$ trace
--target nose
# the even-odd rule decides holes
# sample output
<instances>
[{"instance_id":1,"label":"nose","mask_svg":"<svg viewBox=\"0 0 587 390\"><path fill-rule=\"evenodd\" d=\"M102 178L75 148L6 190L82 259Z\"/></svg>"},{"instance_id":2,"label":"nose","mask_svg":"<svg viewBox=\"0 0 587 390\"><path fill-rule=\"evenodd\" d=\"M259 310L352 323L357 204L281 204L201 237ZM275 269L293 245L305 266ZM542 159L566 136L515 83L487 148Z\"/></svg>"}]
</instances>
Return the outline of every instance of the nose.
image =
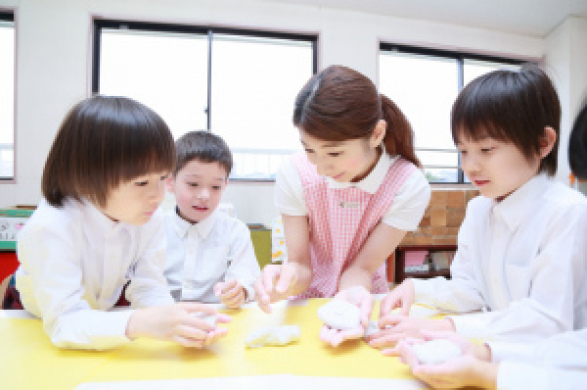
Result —
<instances>
[{"instance_id":1,"label":"nose","mask_svg":"<svg viewBox=\"0 0 587 390\"><path fill-rule=\"evenodd\" d=\"M468 177L471 177L471 175L477 173L480 169L480 167L478 159L473 156L468 155L470 156L462 157L461 162L461 166L463 170Z\"/></svg>"},{"instance_id":2,"label":"nose","mask_svg":"<svg viewBox=\"0 0 587 390\"><path fill-rule=\"evenodd\" d=\"M316 162L317 171L319 175L328 176L331 170L331 168L330 164L326 162L321 159L317 159Z\"/></svg>"},{"instance_id":3,"label":"nose","mask_svg":"<svg viewBox=\"0 0 587 390\"><path fill-rule=\"evenodd\" d=\"M210 192L208 188L200 188L202 189L198 192L197 197L199 199L208 199L210 195Z\"/></svg>"},{"instance_id":4,"label":"nose","mask_svg":"<svg viewBox=\"0 0 587 390\"><path fill-rule=\"evenodd\" d=\"M152 190L150 196L153 202L154 203L159 204L163 201L165 190L165 185L164 181L158 181L154 186L153 184Z\"/></svg>"}]
</instances>

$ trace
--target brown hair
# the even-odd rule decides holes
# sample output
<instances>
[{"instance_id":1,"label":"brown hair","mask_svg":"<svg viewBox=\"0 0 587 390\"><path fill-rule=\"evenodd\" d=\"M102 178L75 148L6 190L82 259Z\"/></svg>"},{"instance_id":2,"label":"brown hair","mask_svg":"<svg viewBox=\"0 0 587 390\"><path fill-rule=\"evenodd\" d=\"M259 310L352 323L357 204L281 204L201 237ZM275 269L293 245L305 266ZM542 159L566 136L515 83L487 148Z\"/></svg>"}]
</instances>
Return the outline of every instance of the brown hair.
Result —
<instances>
[{"instance_id":1,"label":"brown hair","mask_svg":"<svg viewBox=\"0 0 587 390\"><path fill-rule=\"evenodd\" d=\"M120 97L95 96L82 101L73 107L64 118L51 148L43 171L42 184L43 195L51 205L59 208L66 197L72 197L80 202L82 196L101 206L105 206L109 192L121 183L152 172L173 170L175 154L173 138L167 126L158 114L142 104L128 98Z\"/></svg>"},{"instance_id":2,"label":"brown hair","mask_svg":"<svg viewBox=\"0 0 587 390\"><path fill-rule=\"evenodd\" d=\"M556 91L548 76L534 64L526 64L519 71L499 70L480 76L467 85L458 96L452 108L451 130L454 142L458 143L460 136L476 140L488 137L505 142L511 142L529 159L539 153L545 127L552 127L558 136L552 150L541 162L540 169L552 176L556 173L561 109Z\"/></svg>"},{"instance_id":3,"label":"brown hair","mask_svg":"<svg viewBox=\"0 0 587 390\"><path fill-rule=\"evenodd\" d=\"M222 138L208 131L199 130L186 133L176 141L176 160L174 176L188 163L193 160L197 160L206 163L211 163L215 162L224 168L228 177L232 169L233 163L232 155L228 146Z\"/></svg>"},{"instance_id":4,"label":"brown hair","mask_svg":"<svg viewBox=\"0 0 587 390\"><path fill-rule=\"evenodd\" d=\"M293 118L294 125L316 138L328 141L342 141L361 138L368 138L372 133L380 119L386 120L387 128L384 140L385 148L390 155L399 155L418 166L421 164L415 154L413 142L413 131L407 119L398 107L386 96L378 94L376 87L370 79L355 70L343 66L333 65L316 74L309 80L298 94L295 103Z\"/></svg>"},{"instance_id":5,"label":"brown hair","mask_svg":"<svg viewBox=\"0 0 587 390\"><path fill-rule=\"evenodd\" d=\"M583 179L587 179L587 99L583 104L582 108L575 121L572 129L569 141L569 161L572 172L579 178Z\"/></svg>"}]
</instances>

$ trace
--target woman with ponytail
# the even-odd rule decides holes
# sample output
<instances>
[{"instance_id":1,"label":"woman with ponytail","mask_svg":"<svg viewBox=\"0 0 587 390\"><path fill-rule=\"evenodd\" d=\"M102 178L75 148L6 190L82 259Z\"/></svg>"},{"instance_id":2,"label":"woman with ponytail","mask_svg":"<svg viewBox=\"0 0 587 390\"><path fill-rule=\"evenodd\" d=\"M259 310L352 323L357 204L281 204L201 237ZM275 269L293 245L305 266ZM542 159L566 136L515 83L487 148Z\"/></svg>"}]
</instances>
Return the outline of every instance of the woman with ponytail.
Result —
<instances>
[{"instance_id":1,"label":"woman with ponytail","mask_svg":"<svg viewBox=\"0 0 587 390\"><path fill-rule=\"evenodd\" d=\"M416 229L430 200L430 188L414 152L412 128L400 109L388 98L378 93L374 84L365 76L344 66L330 66L311 78L297 95L292 122L298 129L305 154L296 155L286 161L277 176L275 200L283 219L288 259L283 265L272 264L265 267L256 286L257 300L263 311L270 312L270 303L287 298L294 299L332 297L350 302L360 309L362 324L354 329L340 331L324 326L321 332L321 339L335 346L346 339L363 337L373 306L372 293L388 293L385 262L408 231Z\"/></svg>"}]
</instances>

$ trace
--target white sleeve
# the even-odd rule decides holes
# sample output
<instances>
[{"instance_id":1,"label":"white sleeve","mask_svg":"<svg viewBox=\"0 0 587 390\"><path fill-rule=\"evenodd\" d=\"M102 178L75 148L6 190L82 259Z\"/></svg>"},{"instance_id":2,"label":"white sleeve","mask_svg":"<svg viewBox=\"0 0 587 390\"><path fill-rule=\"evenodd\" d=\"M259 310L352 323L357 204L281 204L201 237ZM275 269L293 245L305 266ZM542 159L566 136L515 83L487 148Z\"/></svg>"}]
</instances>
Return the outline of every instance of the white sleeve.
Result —
<instances>
[{"instance_id":1,"label":"white sleeve","mask_svg":"<svg viewBox=\"0 0 587 390\"><path fill-rule=\"evenodd\" d=\"M382 222L397 229L405 231L413 231L417 229L428 205L431 194L430 186L424 174L420 169L415 169L401 186L396 195L390 208L382 218Z\"/></svg>"},{"instance_id":2,"label":"white sleeve","mask_svg":"<svg viewBox=\"0 0 587 390\"><path fill-rule=\"evenodd\" d=\"M458 250L450 267L451 275L451 280L440 277L427 280L413 279L416 300L428 303L442 310L459 313L469 312L479 310L487 305L480 289L481 284L476 275L475 268L480 266L472 257L470 250L472 237L471 232L475 225L474 211L470 205L458 235Z\"/></svg>"},{"instance_id":3,"label":"white sleeve","mask_svg":"<svg viewBox=\"0 0 587 390\"><path fill-rule=\"evenodd\" d=\"M470 337L497 337L501 340L526 342L574 329L574 302L585 302L586 297L575 297L575 291L581 291L581 284L584 283L587 266L585 233L587 229L587 215L585 205L581 204L559 213L549 225L549 231L545 232L540 253L535 258L535 267L531 287L527 297L511 303L506 309L484 313L452 317L457 332ZM555 294L553 292L553 286L557 286Z\"/></svg>"},{"instance_id":4,"label":"white sleeve","mask_svg":"<svg viewBox=\"0 0 587 390\"><path fill-rule=\"evenodd\" d=\"M169 291L164 273L166 258L166 247L167 241L165 221L159 210L148 223L142 226L140 230L140 247L142 251L139 255L137 260L130 275L130 282L126 290L126 296L133 308L137 308L153 306L168 305L174 303Z\"/></svg>"},{"instance_id":5,"label":"white sleeve","mask_svg":"<svg viewBox=\"0 0 587 390\"><path fill-rule=\"evenodd\" d=\"M132 311L110 312L93 310L83 298L84 291L80 252L85 249L78 245L76 239L81 233L76 227L56 226L37 222L31 219L19 236L18 245L18 256L24 271L30 279L29 289L23 289L23 302L28 311L26 301L31 302L33 314L40 316L45 330L54 345L63 348L103 350L114 348L131 341L125 336L126 327Z\"/></svg>"},{"instance_id":6,"label":"white sleeve","mask_svg":"<svg viewBox=\"0 0 587 390\"><path fill-rule=\"evenodd\" d=\"M236 221L231 233L230 248L229 257L230 255L230 264L224 280L234 279L245 288L247 295L247 301L254 301L254 284L260 275L260 268L254 250L252 243L251 234L249 229L243 222Z\"/></svg>"},{"instance_id":7,"label":"white sleeve","mask_svg":"<svg viewBox=\"0 0 587 390\"><path fill-rule=\"evenodd\" d=\"M274 198L276 207L280 214L295 216L304 216L308 214L308 212L303 194L303 189L297 168L293 162L293 156L284 161L281 168L276 175L275 190Z\"/></svg>"}]
</instances>

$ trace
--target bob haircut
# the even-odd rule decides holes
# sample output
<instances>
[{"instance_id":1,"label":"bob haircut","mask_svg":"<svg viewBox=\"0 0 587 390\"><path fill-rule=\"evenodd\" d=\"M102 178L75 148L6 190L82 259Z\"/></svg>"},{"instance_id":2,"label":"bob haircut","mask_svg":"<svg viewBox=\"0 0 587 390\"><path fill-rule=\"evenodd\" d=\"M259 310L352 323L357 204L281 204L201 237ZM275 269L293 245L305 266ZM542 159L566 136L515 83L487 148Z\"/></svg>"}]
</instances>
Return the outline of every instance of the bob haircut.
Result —
<instances>
[{"instance_id":1,"label":"bob haircut","mask_svg":"<svg viewBox=\"0 0 587 390\"><path fill-rule=\"evenodd\" d=\"M187 164L193 160L196 160L205 163L217 163L225 169L227 179L233 167L233 160L231 152L228 146L221 137L208 131L201 130L186 133L176 141L176 163L174 173L174 177Z\"/></svg>"},{"instance_id":2,"label":"bob haircut","mask_svg":"<svg viewBox=\"0 0 587 390\"><path fill-rule=\"evenodd\" d=\"M44 168L42 180L42 191L44 196L51 205L60 207L67 196L80 201L83 196L103 208L106 204L110 191L123 183L143 175L158 172L173 171L175 152L173 138L169 129L160 116L141 103L124 97L95 96L84 100L74 106L64 118L51 148Z\"/></svg>"},{"instance_id":3,"label":"bob haircut","mask_svg":"<svg viewBox=\"0 0 587 390\"><path fill-rule=\"evenodd\" d=\"M519 71L499 70L480 76L467 85L461 92L453 105L451 123L452 136L455 143L462 137L477 141L488 137L507 143L513 143L528 160L538 154L545 127L552 127L556 133L557 138L552 150L541 162L540 171L552 176L556 173L558 152L561 109L557 93L550 79L540 68L532 64L525 64Z\"/></svg>"},{"instance_id":4,"label":"bob haircut","mask_svg":"<svg viewBox=\"0 0 587 390\"><path fill-rule=\"evenodd\" d=\"M569 143L569 161L571 169L575 176L581 179L587 179L587 99L583 104L582 108L575 121L571 133Z\"/></svg>"}]
</instances>

